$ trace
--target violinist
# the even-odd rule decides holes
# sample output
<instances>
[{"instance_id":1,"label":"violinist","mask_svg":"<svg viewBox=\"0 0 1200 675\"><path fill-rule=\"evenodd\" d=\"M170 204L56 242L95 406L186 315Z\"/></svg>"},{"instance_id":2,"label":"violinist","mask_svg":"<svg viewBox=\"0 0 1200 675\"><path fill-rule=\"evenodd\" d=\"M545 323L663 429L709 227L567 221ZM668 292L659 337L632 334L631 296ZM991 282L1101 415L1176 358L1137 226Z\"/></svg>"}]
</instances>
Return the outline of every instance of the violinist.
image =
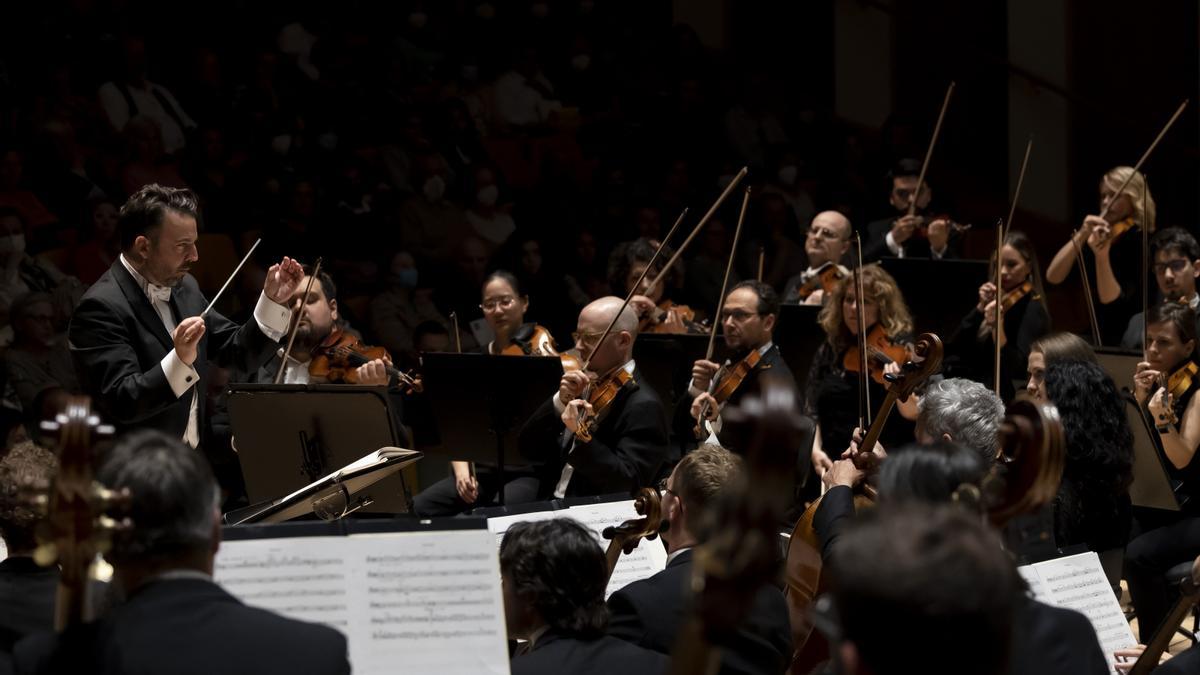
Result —
<instances>
[{"instance_id":1,"label":"violinist","mask_svg":"<svg viewBox=\"0 0 1200 675\"><path fill-rule=\"evenodd\" d=\"M887 176L889 192L888 201L896 214L868 224L863 249L863 259L866 264L888 256L907 258L925 258L940 259L957 257L951 238L954 223L947 217L933 215L929 210L933 192L927 180L917 189L922 164L917 159L900 159ZM909 216L910 204L915 201L915 212Z\"/></svg>"},{"instance_id":2,"label":"violinist","mask_svg":"<svg viewBox=\"0 0 1200 675\"><path fill-rule=\"evenodd\" d=\"M720 442L720 410L726 404L736 404L748 392L758 392L761 378L766 374L795 389L796 385L794 377L772 339L779 312L778 296L771 286L750 279L735 285L726 297L722 311L721 323L725 342L731 353L731 358L722 365L702 358L694 363L688 393L679 403L674 418L674 429L678 438L691 440L683 444L686 448L694 447L697 441ZM703 412L706 423L700 439L694 431Z\"/></svg>"},{"instance_id":3,"label":"violinist","mask_svg":"<svg viewBox=\"0 0 1200 675\"><path fill-rule=\"evenodd\" d=\"M500 488L503 474L503 504L510 505L528 503L538 499L539 480L529 466L506 466L502 475L494 465L476 464L474 473L467 461L451 461L452 476L437 482L420 492L414 499L414 511L422 517L435 517L456 515L476 506L493 504ZM534 323L525 323L524 317L529 305L529 298L521 294L519 283L513 274L503 271L495 271L484 280L480 307L496 338L479 349L484 354L519 356L556 356L554 341L546 329Z\"/></svg>"},{"instance_id":4,"label":"violinist","mask_svg":"<svg viewBox=\"0 0 1200 675\"><path fill-rule=\"evenodd\" d=\"M1154 275L1163 302L1172 302L1187 306L1194 311L1200 310L1200 297L1197 293L1196 279L1200 272L1200 245L1192 235L1182 228L1172 227L1157 232L1151 241ZM1144 314L1139 312L1130 319L1120 345L1128 349L1143 349Z\"/></svg>"},{"instance_id":5,"label":"violinist","mask_svg":"<svg viewBox=\"0 0 1200 675\"><path fill-rule=\"evenodd\" d=\"M1082 253L1090 283L1101 305L1096 308L1102 344L1118 344L1123 331L1140 300L1141 286L1141 244L1139 236L1128 236L1142 226L1154 233L1156 208L1143 175L1126 166L1119 166L1104 174L1099 187L1101 215L1087 215L1079 228L1055 255L1046 270L1045 281L1055 285L1065 281L1077 263L1077 250ZM1128 181L1121 193L1116 192Z\"/></svg>"},{"instance_id":6,"label":"violinist","mask_svg":"<svg viewBox=\"0 0 1200 675\"><path fill-rule=\"evenodd\" d=\"M642 377L632 356L638 321L634 311L619 298L608 296L586 305L579 315L574 338L579 360L587 363L587 371L566 369L557 391L529 417L520 431L518 445L522 455L540 464L543 496L583 496L632 491L640 487L652 487L668 454L668 426L662 401ZM599 408L590 402L597 392L609 392L607 405ZM612 330L605 336L605 329L612 323Z\"/></svg>"},{"instance_id":7,"label":"violinist","mask_svg":"<svg viewBox=\"0 0 1200 675\"><path fill-rule=\"evenodd\" d=\"M322 270L309 288L309 272L306 268L306 274L291 296L292 324L288 329L296 328L295 340L284 371L283 384L301 384L335 382L328 376L309 368L316 362L314 358L327 347L345 336L338 310L335 282ZM366 363L351 368L356 384L380 386L389 384L388 369L391 365L391 357L384 352L384 358L366 359ZM282 347L260 373L259 381L272 381L284 352ZM299 327L295 325L299 316ZM301 306L304 310L301 318Z\"/></svg>"},{"instance_id":8,"label":"violinist","mask_svg":"<svg viewBox=\"0 0 1200 675\"><path fill-rule=\"evenodd\" d=\"M823 211L814 217L806 233L805 248L809 265L806 271L788 280L782 302L786 304L803 304L818 305L823 304L827 292L831 292L837 281L848 276L849 271L839 264L849 249L852 229L849 219L838 211Z\"/></svg>"},{"instance_id":9,"label":"violinist","mask_svg":"<svg viewBox=\"0 0 1200 675\"><path fill-rule=\"evenodd\" d=\"M525 323L524 318L529 306L529 298L521 293L521 287L516 277L509 272L498 270L489 275L484 282L480 307L496 338L480 349L485 354L557 356L554 340L547 329L535 323Z\"/></svg>"},{"instance_id":10,"label":"violinist","mask_svg":"<svg viewBox=\"0 0 1200 675\"><path fill-rule=\"evenodd\" d=\"M1049 331L1049 316L1044 303L1037 259L1032 243L1022 231L1011 231L1006 236L1000 254L1000 267L1002 315L1001 344L1001 374L1000 393L1003 400L1011 400L1017 388L1015 384L1023 381L1031 344ZM996 340L995 315L996 290L994 280L980 285L978 304L962 321L950 342L949 349L959 363L962 375L993 386L994 373L991 368ZM995 260L993 256L989 279L995 279Z\"/></svg>"},{"instance_id":11,"label":"violinist","mask_svg":"<svg viewBox=\"0 0 1200 675\"><path fill-rule=\"evenodd\" d=\"M1128 543L1125 558L1125 571L1133 604L1138 614L1141 642L1148 642L1159 624L1166 616L1177 593L1165 582L1168 569L1200 555L1200 464L1195 457L1200 441L1200 398L1195 395L1200 386L1195 359L1197 339L1194 314L1190 308L1169 302L1151 308L1148 316L1146 360L1138 364L1134 377L1135 395L1146 411L1161 444L1165 466L1182 504L1181 510L1136 514L1142 533Z\"/></svg>"},{"instance_id":12,"label":"violinist","mask_svg":"<svg viewBox=\"0 0 1200 675\"><path fill-rule=\"evenodd\" d=\"M675 285L675 272L659 268L646 275L638 292L630 303L639 318L639 333L673 334L695 332L701 332L695 323L695 312L687 306L674 303L669 297ZM629 292L645 270L660 245L657 241L645 238L639 239L619 245L610 258L609 274L611 288ZM668 246L660 256L660 262L670 259L672 251ZM665 279L656 278L665 274Z\"/></svg>"},{"instance_id":13,"label":"violinist","mask_svg":"<svg viewBox=\"0 0 1200 675\"><path fill-rule=\"evenodd\" d=\"M666 569L650 577L627 585L609 597L609 635L664 654L674 647L687 613L686 608L691 599L689 584L694 572L694 548L705 543L707 532L703 524L711 517L717 503L743 469L740 458L720 446L705 444L683 457L662 485L665 520L670 525L662 535L667 549L668 561ZM747 615L735 630L721 639L721 673L767 675L783 672L792 650L787 607L779 587L769 584L759 587Z\"/></svg>"},{"instance_id":14,"label":"violinist","mask_svg":"<svg viewBox=\"0 0 1200 675\"><path fill-rule=\"evenodd\" d=\"M854 274L841 281L817 319L827 335L811 364L804 397L804 412L818 421L818 428L813 447L813 466L820 476L850 443L853 431L858 424L857 411L861 409L860 360L858 347L859 313L861 307L869 348L867 387L871 405L876 405L885 398L885 374L899 372L899 364L908 357L912 339L912 318L895 280L878 265L867 265L862 270L865 301L859 304ZM898 406L902 417L890 417L879 440L886 447L900 446L913 440L914 427L910 419L916 417L916 400Z\"/></svg>"}]
</instances>

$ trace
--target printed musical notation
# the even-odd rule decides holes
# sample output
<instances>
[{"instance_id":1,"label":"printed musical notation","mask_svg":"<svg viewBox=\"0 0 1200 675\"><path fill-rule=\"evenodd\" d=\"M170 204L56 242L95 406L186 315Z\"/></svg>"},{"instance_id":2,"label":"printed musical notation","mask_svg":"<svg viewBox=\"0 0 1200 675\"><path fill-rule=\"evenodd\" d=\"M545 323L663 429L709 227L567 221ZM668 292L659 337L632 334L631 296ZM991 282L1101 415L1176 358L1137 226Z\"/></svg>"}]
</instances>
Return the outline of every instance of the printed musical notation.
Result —
<instances>
[{"instance_id":1,"label":"printed musical notation","mask_svg":"<svg viewBox=\"0 0 1200 675\"><path fill-rule=\"evenodd\" d=\"M223 542L217 561L216 580L244 602L276 611L291 617L333 626L347 635L354 673L392 673L400 662L411 672L467 673L509 673L499 568L493 535L485 530L392 533L341 537L311 537Z\"/></svg>"},{"instance_id":2,"label":"printed musical notation","mask_svg":"<svg viewBox=\"0 0 1200 675\"><path fill-rule=\"evenodd\" d=\"M1102 649L1115 673L1114 651L1136 645L1136 641L1105 574L1096 553L1090 552L1047 561L1017 568L1029 585L1034 598L1047 604L1072 609L1085 615L1092 623Z\"/></svg>"}]
</instances>

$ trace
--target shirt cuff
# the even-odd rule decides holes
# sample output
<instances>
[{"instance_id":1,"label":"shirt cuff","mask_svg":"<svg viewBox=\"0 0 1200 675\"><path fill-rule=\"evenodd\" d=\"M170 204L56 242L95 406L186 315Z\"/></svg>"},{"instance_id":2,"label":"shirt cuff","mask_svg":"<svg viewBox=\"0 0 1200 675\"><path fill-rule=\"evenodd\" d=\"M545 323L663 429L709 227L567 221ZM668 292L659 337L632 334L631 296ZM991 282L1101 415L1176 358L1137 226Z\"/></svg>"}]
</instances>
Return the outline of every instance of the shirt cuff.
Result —
<instances>
[{"instance_id":1,"label":"shirt cuff","mask_svg":"<svg viewBox=\"0 0 1200 675\"><path fill-rule=\"evenodd\" d=\"M890 230L885 237L885 243L889 251L896 257L903 257L903 250L900 245L896 243Z\"/></svg>"},{"instance_id":2,"label":"shirt cuff","mask_svg":"<svg viewBox=\"0 0 1200 675\"><path fill-rule=\"evenodd\" d=\"M696 387L694 383L694 379L689 381L688 390L688 395L693 399L700 395L703 391Z\"/></svg>"},{"instance_id":3,"label":"shirt cuff","mask_svg":"<svg viewBox=\"0 0 1200 675\"><path fill-rule=\"evenodd\" d=\"M552 405L557 414L561 416L564 411L565 411L566 405L562 403L559 396L557 392L552 396Z\"/></svg>"},{"instance_id":4,"label":"shirt cuff","mask_svg":"<svg viewBox=\"0 0 1200 675\"><path fill-rule=\"evenodd\" d=\"M193 367L183 363L173 348L159 363L174 394L179 398L196 384L199 379L198 373Z\"/></svg>"},{"instance_id":5,"label":"shirt cuff","mask_svg":"<svg viewBox=\"0 0 1200 675\"><path fill-rule=\"evenodd\" d=\"M262 291L254 311L254 317L261 331L270 339L277 342L287 333L291 320L292 313L290 309L271 300Z\"/></svg>"}]
</instances>

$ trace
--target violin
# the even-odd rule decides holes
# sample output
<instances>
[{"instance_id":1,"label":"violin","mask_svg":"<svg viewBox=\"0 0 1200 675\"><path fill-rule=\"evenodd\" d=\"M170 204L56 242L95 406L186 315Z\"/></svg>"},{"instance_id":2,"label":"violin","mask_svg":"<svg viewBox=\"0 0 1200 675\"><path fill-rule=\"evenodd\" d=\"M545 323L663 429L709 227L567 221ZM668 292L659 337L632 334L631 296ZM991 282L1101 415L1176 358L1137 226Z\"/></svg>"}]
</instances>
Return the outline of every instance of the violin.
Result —
<instances>
[{"instance_id":1,"label":"violin","mask_svg":"<svg viewBox=\"0 0 1200 675\"><path fill-rule=\"evenodd\" d=\"M1131 216L1123 220L1113 224L1106 234L1098 237L1099 245L1115 244L1117 240L1124 234L1134 229L1140 227L1134 221L1133 217Z\"/></svg>"},{"instance_id":2,"label":"violin","mask_svg":"<svg viewBox=\"0 0 1200 675\"><path fill-rule=\"evenodd\" d=\"M656 490L643 487L638 491L634 505L636 512L643 517L624 521L621 525L606 527L601 533L604 538L610 540L606 553L608 579L610 579L620 558L621 553L630 554L635 550L642 539L654 540L662 530L663 522L661 504L661 497Z\"/></svg>"},{"instance_id":3,"label":"violin","mask_svg":"<svg viewBox=\"0 0 1200 675\"><path fill-rule=\"evenodd\" d=\"M1006 312L1011 309L1014 305L1031 292L1033 291L1033 284L1031 280L1027 280L1020 285L1009 292L1005 293L1001 301L1001 311Z\"/></svg>"},{"instance_id":4,"label":"violin","mask_svg":"<svg viewBox=\"0 0 1200 675\"><path fill-rule=\"evenodd\" d=\"M761 360L761 352L757 349L752 349L747 355L726 369L722 369L716 376L716 384L711 393L719 406L724 404L737 390ZM701 411L700 418L694 430L697 439L702 440L709 434L703 422L707 416L707 409Z\"/></svg>"},{"instance_id":5,"label":"violin","mask_svg":"<svg viewBox=\"0 0 1200 675\"><path fill-rule=\"evenodd\" d=\"M816 291L821 290L827 295L831 294L837 285L846 275L836 263L829 261L818 268L817 272L797 289L795 297L789 301L805 301Z\"/></svg>"},{"instance_id":6,"label":"violin","mask_svg":"<svg viewBox=\"0 0 1200 675\"><path fill-rule=\"evenodd\" d=\"M695 321L695 311L688 306L676 304L669 300L664 300L654 309L640 317L639 326L639 332L643 333L666 334L677 332L666 324L671 317L672 311L682 321L688 333L699 332L698 328L699 324Z\"/></svg>"},{"instance_id":7,"label":"violin","mask_svg":"<svg viewBox=\"0 0 1200 675\"><path fill-rule=\"evenodd\" d=\"M582 398L592 406L592 413L588 416L581 418L574 435L580 442L590 442L596 429L606 416L615 400L622 390L636 386L636 379L622 367L618 366L614 370L589 384ZM558 355L565 371L583 371L583 363L577 350L569 350Z\"/></svg>"},{"instance_id":8,"label":"violin","mask_svg":"<svg viewBox=\"0 0 1200 675\"><path fill-rule=\"evenodd\" d=\"M1174 402L1184 395L1192 386L1200 369L1195 362L1189 359L1186 363L1168 376L1164 373L1159 374L1159 386L1166 391L1164 404L1167 419L1163 420L1163 424L1178 424L1178 416L1174 408Z\"/></svg>"},{"instance_id":9,"label":"violin","mask_svg":"<svg viewBox=\"0 0 1200 675\"><path fill-rule=\"evenodd\" d=\"M907 348L903 345L895 343L887 336L882 325L877 323L868 333L866 339L867 361L869 373L872 379L881 385L885 385L888 381L884 374L884 367L892 363L903 363L907 360L908 354ZM845 353L842 364L845 371L857 373L861 372L862 357L860 344L856 341Z\"/></svg>"},{"instance_id":10,"label":"violin","mask_svg":"<svg viewBox=\"0 0 1200 675\"><path fill-rule=\"evenodd\" d=\"M924 217L923 221L914 229L913 236L926 239L928 238L928 231L930 223L940 220L947 221L948 229L948 235L952 236L963 233L973 228L972 224L968 223L964 224L959 222L947 214L939 214L932 216Z\"/></svg>"},{"instance_id":11,"label":"violin","mask_svg":"<svg viewBox=\"0 0 1200 675\"><path fill-rule=\"evenodd\" d=\"M309 374L311 378L323 380L330 383L358 384L358 367L377 359L390 363L392 359L385 348L368 346L355 336L335 327L327 338L312 350L312 358L309 363ZM409 393L423 389L420 377L400 371L388 364L385 369L389 375L397 380Z\"/></svg>"},{"instance_id":12,"label":"violin","mask_svg":"<svg viewBox=\"0 0 1200 675\"><path fill-rule=\"evenodd\" d=\"M553 338L547 329L537 324L523 324L515 333L510 340L509 344L500 349L500 355L517 356L559 356Z\"/></svg>"}]
</instances>

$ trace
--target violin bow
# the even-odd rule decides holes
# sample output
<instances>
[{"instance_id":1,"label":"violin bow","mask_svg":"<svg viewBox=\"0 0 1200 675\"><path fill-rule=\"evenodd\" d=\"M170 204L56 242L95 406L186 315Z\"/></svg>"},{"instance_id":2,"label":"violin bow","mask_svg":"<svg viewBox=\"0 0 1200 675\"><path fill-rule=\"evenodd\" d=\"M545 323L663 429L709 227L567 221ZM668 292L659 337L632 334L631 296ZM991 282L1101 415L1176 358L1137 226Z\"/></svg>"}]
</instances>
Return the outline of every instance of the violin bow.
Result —
<instances>
[{"instance_id":1,"label":"violin bow","mask_svg":"<svg viewBox=\"0 0 1200 675\"><path fill-rule=\"evenodd\" d=\"M1190 99L1185 99L1179 106L1134 166L1132 171L1126 178L1107 205L1102 210L1100 214L1101 219L1105 217L1112 205L1128 186L1132 180L1140 171L1144 164L1166 134L1180 116L1188 104Z\"/></svg>"},{"instance_id":2,"label":"violin bow","mask_svg":"<svg viewBox=\"0 0 1200 675\"><path fill-rule=\"evenodd\" d=\"M717 331L722 322L721 316L723 311L728 286L744 220L750 199L752 190L750 187L746 187L739 215L734 238L727 262L716 314L711 327L705 360L711 361L713 357ZM708 412L708 407L706 403L701 407L698 423L702 429L704 420ZM716 384L714 375L714 384Z\"/></svg>"},{"instance_id":3,"label":"violin bow","mask_svg":"<svg viewBox=\"0 0 1200 675\"><path fill-rule=\"evenodd\" d=\"M1144 349L1148 342L1148 278L1150 266L1149 257L1149 229L1146 225L1141 227L1142 263L1141 285L1142 291L1142 310L1143 320L1142 335ZM1147 179L1143 174L1142 191L1142 203L1146 204Z\"/></svg>"},{"instance_id":4,"label":"violin bow","mask_svg":"<svg viewBox=\"0 0 1200 675\"><path fill-rule=\"evenodd\" d=\"M208 305L200 315L202 319L208 315L231 282L237 275L252 255L261 242L261 238L258 238L247 253L230 275Z\"/></svg>"},{"instance_id":5,"label":"violin bow","mask_svg":"<svg viewBox=\"0 0 1200 675\"><path fill-rule=\"evenodd\" d=\"M916 187L910 198L907 215L911 216L915 215L918 200L931 159L934 148L938 139L945 115L955 87L955 81L950 81L933 132L922 163Z\"/></svg>"},{"instance_id":6,"label":"violin bow","mask_svg":"<svg viewBox=\"0 0 1200 675\"><path fill-rule=\"evenodd\" d=\"M994 392L998 398L1001 394L1001 345L1000 338L1002 330L1003 299L1004 295L1001 280L1001 252L1008 234L1011 230L1011 226L1022 189L1033 144L1031 136L1028 141L1008 215L1006 220L999 223L997 235L997 243L995 261L995 276L994 281L996 290L995 307L995 325L993 336L995 350L994 357Z\"/></svg>"},{"instance_id":7,"label":"violin bow","mask_svg":"<svg viewBox=\"0 0 1200 675\"><path fill-rule=\"evenodd\" d=\"M760 249L758 258L757 277L757 281L761 283L763 280L764 274L765 252L765 246L760 246ZM740 227L740 220L739 225Z\"/></svg>"},{"instance_id":8,"label":"violin bow","mask_svg":"<svg viewBox=\"0 0 1200 675\"><path fill-rule=\"evenodd\" d=\"M462 352L461 335L459 329L458 317L456 312L452 311L450 314L450 318L453 326L456 344L456 352L461 355Z\"/></svg>"},{"instance_id":9,"label":"violin bow","mask_svg":"<svg viewBox=\"0 0 1200 675\"><path fill-rule=\"evenodd\" d=\"M711 218L732 192L748 173L748 167L743 167L733 179L702 218L700 222L675 252L675 253L640 293L648 295L656 285L665 279L667 273L678 260L686 248L703 227Z\"/></svg>"},{"instance_id":10,"label":"violin bow","mask_svg":"<svg viewBox=\"0 0 1200 675\"><path fill-rule=\"evenodd\" d=\"M856 233L855 238L857 260L858 264L854 278L856 297L855 303L858 328L857 340L860 351L860 374L859 379L861 393L859 397L859 428L866 430L871 424L871 413L866 333L864 305L865 299L865 286L862 274L863 266L861 236Z\"/></svg>"},{"instance_id":11,"label":"violin bow","mask_svg":"<svg viewBox=\"0 0 1200 675\"><path fill-rule=\"evenodd\" d=\"M278 384L282 383L287 363L291 353L300 323L306 311L307 299L313 284L320 272L323 261L322 257L318 258L309 277L302 300L293 325L275 377L273 383Z\"/></svg>"}]
</instances>

